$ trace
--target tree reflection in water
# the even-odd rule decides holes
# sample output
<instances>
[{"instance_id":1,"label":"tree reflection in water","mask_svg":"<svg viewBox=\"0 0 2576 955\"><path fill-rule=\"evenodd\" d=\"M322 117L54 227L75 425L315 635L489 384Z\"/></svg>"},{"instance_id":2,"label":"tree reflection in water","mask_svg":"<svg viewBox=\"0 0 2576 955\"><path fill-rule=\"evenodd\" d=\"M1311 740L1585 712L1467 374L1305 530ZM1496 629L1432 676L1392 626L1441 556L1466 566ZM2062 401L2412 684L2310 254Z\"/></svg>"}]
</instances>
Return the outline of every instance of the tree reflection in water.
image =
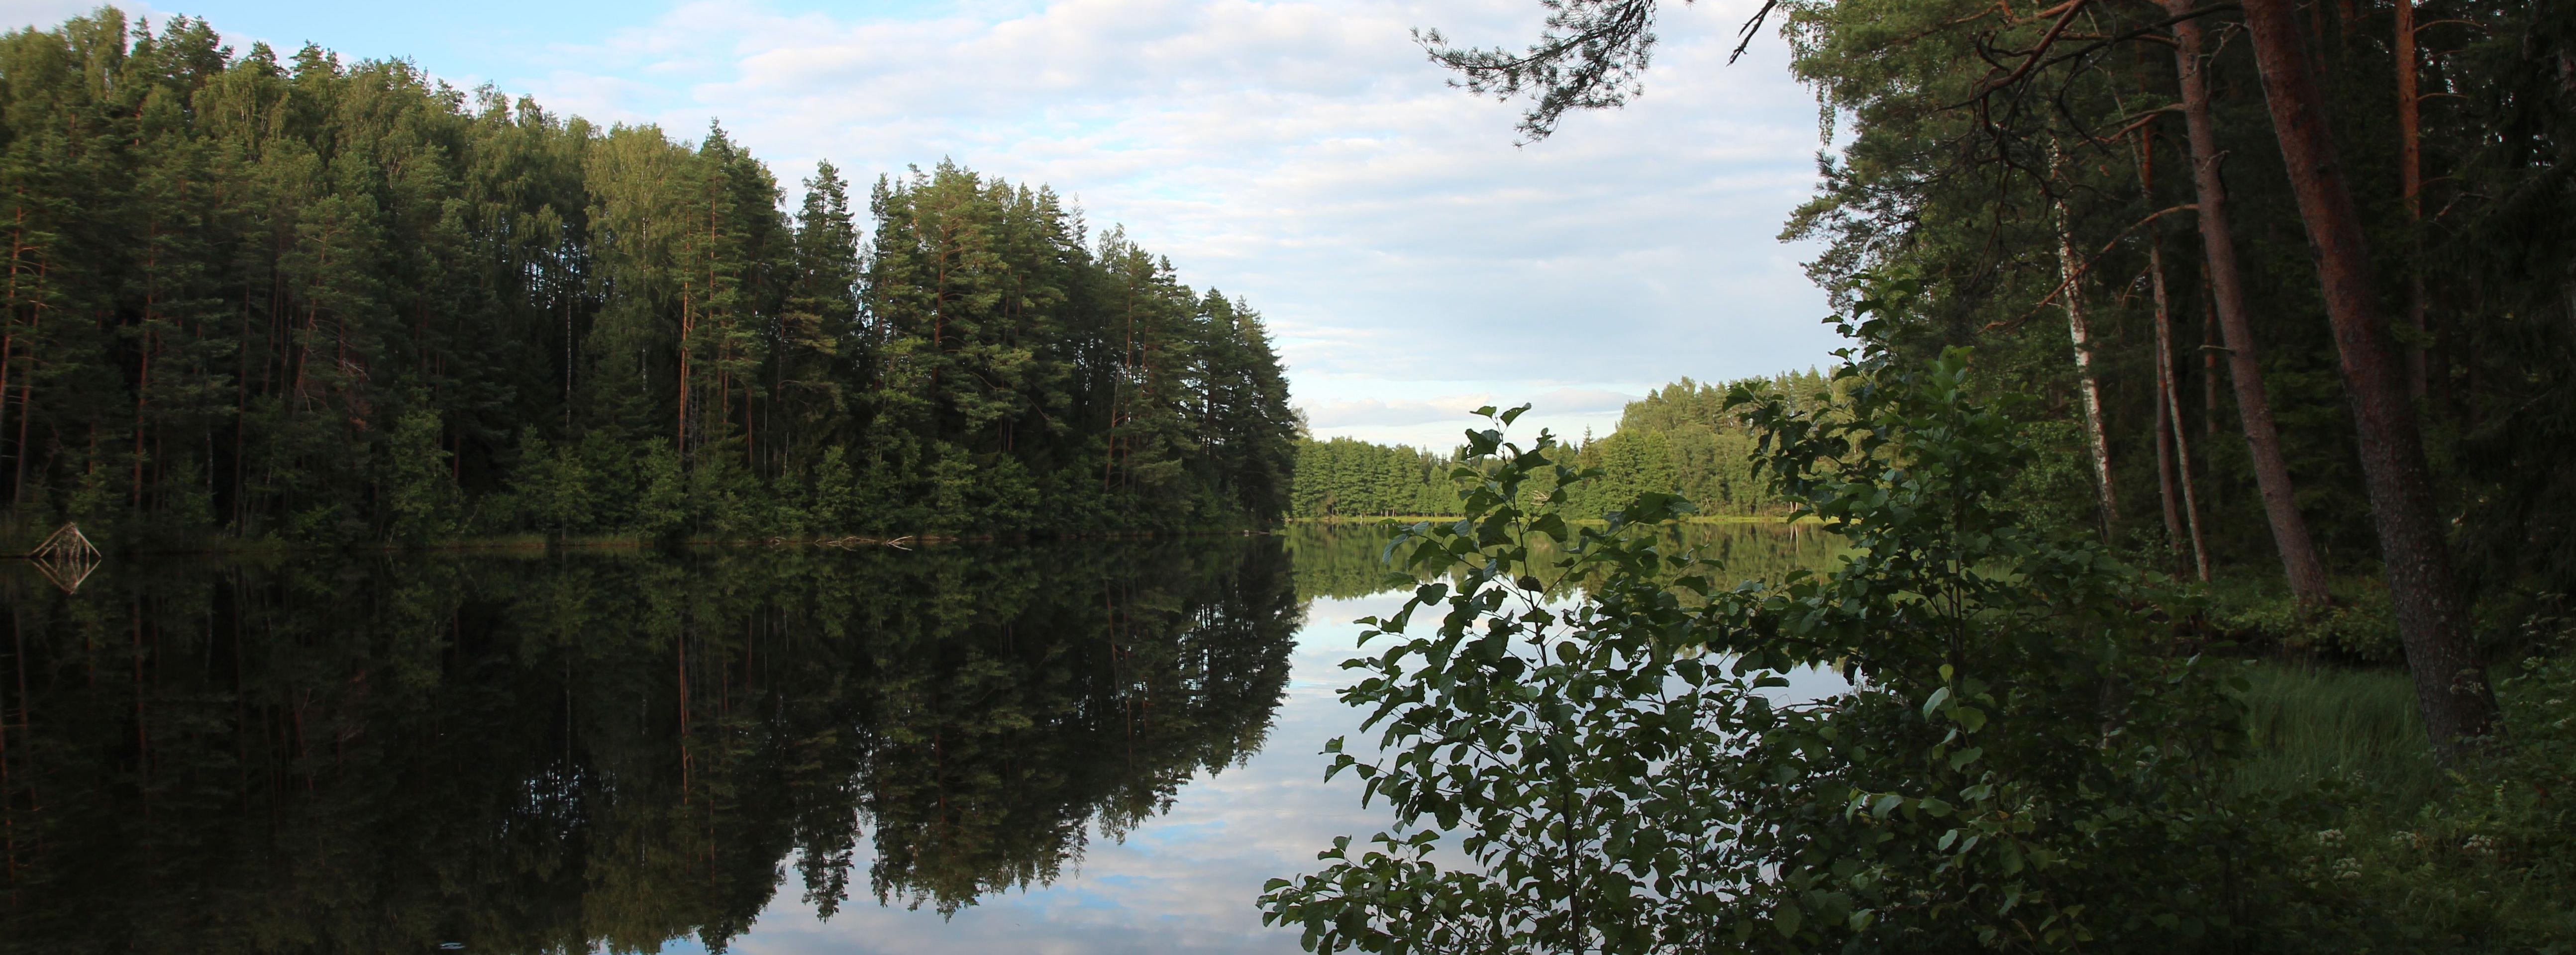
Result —
<instances>
[{"instance_id":1,"label":"tree reflection in water","mask_svg":"<svg viewBox=\"0 0 2576 955\"><path fill-rule=\"evenodd\" d=\"M1281 545L1269 539L855 552L799 550L465 558L429 556L110 565L73 596L28 575L1 576L11 629L0 649L0 818L7 868L0 951L430 951L449 941L483 952L651 949L689 935L716 949L746 930L795 868L802 894L826 917L853 894L950 913L987 893L1054 880L1096 830L1117 837L1163 811L1194 773L1236 765L1258 749L1284 691L1299 607Z\"/></svg>"}]
</instances>

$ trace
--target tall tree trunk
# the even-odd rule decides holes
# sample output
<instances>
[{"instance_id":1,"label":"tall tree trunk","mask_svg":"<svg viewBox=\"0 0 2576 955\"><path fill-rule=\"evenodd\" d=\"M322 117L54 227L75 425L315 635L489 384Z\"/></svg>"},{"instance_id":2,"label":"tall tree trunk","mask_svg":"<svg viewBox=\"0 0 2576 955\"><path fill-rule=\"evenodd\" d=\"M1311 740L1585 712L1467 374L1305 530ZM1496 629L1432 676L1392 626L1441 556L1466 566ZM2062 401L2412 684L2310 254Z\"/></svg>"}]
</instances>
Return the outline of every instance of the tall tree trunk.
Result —
<instances>
[{"instance_id":1,"label":"tall tree trunk","mask_svg":"<svg viewBox=\"0 0 2576 955\"><path fill-rule=\"evenodd\" d=\"M2178 499L2177 479L2171 445L2167 439L2173 428L2168 407L2163 398L2169 386L2166 356L2159 354L2155 387L2153 438L2155 445L2159 498L2166 535L2168 557L2177 573L2182 563L2184 534Z\"/></svg>"},{"instance_id":2,"label":"tall tree trunk","mask_svg":"<svg viewBox=\"0 0 2576 955\"><path fill-rule=\"evenodd\" d=\"M2326 573L2297 504L2263 383L2258 355L2246 311L2241 273L2232 237L2203 55L2203 36L2198 20L2183 20L2173 25L2188 143L2194 171L2195 199L2215 310L2228 356L2230 377L2256 481L2289 588L2301 606L2321 607L2330 600ZM2196 8L2194 0L2161 0L2171 15L2180 16Z\"/></svg>"},{"instance_id":3,"label":"tall tree trunk","mask_svg":"<svg viewBox=\"0 0 2576 955\"><path fill-rule=\"evenodd\" d=\"M2097 483L2099 518L2105 541L2111 537L2118 512L2103 418L2102 401L2080 286L2080 267L2073 248L2067 211L2061 198L2054 203L2057 219L2058 254L2064 298L2084 420L2086 443ZM2057 175L2060 157L2057 144L2052 140L2050 144L2051 176Z\"/></svg>"},{"instance_id":4,"label":"tall tree trunk","mask_svg":"<svg viewBox=\"0 0 2576 955\"><path fill-rule=\"evenodd\" d=\"M2428 337L2427 305L2421 257L2421 191L2422 186L2419 78L2414 0L2394 0L2395 31L2394 42L2400 151L2399 172L2402 198L2410 230L2408 268L2408 318L2416 340L2407 350L2408 391L2413 399L2421 403L2427 396L2428 366L2425 342Z\"/></svg>"},{"instance_id":5,"label":"tall tree trunk","mask_svg":"<svg viewBox=\"0 0 2576 955\"><path fill-rule=\"evenodd\" d=\"M690 350L694 333L694 314L691 284L684 280L682 293L680 329L677 352L677 408L675 416L675 451L684 463L688 460L689 407L690 389Z\"/></svg>"},{"instance_id":6,"label":"tall tree trunk","mask_svg":"<svg viewBox=\"0 0 2576 955\"><path fill-rule=\"evenodd\" d=\"M2156 438L2161 493L2170 550L2178 561L2186 527L2196 579L2210 581L2210 569L2193 494L2190 458L2173 354L2170 302L2161 257L2161 234L2151 225L2147 234L2156 350ZM2135 147L2142 190L2152 200L2154 193L2154 146L2151 128L2141 130ZM2176 496L2177 484L2181 500L2178 520Z\"/></svg>"},{"instance_id":7,"label":"tall tree trunk","mask_svg":"<svg viewBox=\"0 0 2576 955\"><path fill-rule=\"evenodd\" d=\"M41 304L31 314L28 326L28 358L27 367L19 385L17 435L11 502L13 513L23 508L27 475L28 443L30 439L30 423L32 419L32 387L36 370L36 337L43 313Z\"/></svg>"},{"instance_id":8,"label":"tall tree trunk","mask_svg":"<svg viewBox=\"0 0 2576 955\"><path fill-rule=\"evenodd\" d=\"M2179 484L2184 525L2187 530L2196 578L2203 582L2211 581L2211 571L2194 491L2191 460L2173 355L2169 300L2161 260L2160 243L2150 243L2151 290L2153 294L2157 355L2159 417L2167 422L2167 429L2159 437L2160 449L2168 436L2178 462ZM2167 492L2168 525L2171 532L2171 492Z\"/></svg>"},{"instance_id":9,"label":"tall tree trunk","mask_svg":"<svg viewBox=\"0 0 2576 955\"><path fill-rule=\"evenodd\" d=\"M21 299L20 285L25 259L29 249L25 241L25 207L22 188L18 201L14 203L5 300L0 311L0 434L5 434L10 378L16 352L18 319ZM11 517L16 517L18 493L17 481L12 481L10 500ZM10 448L14 457L23 459L25 451L23 442Z\"/></svg>"},{"instance_id":10,"label":"tall tree trunk","mask_svg":"<svg viewBox=\"0 0 2576 955\"><path fill-rule=\"evenodd\" d=\"M2246 0L2243 7L2270 113L2316 261L2358 440L2365 480L2380 541L2384 570L2421 709L2437 751L2455 757L2469 740L2493 731L2497 707L2469 637L2465 609L2457 592L2412 405L2406 395L2395 343L2377 304L2363 229L2329 132L2312 64L2288 0Z\"/></svg>"}]
</instances>

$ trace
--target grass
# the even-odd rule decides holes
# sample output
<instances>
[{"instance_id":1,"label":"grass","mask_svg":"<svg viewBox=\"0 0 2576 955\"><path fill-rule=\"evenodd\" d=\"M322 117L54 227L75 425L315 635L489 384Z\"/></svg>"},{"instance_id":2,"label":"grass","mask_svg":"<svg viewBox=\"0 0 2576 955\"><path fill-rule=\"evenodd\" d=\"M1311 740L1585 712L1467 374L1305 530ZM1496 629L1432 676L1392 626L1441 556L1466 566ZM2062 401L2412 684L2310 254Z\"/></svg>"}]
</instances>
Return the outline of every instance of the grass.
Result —
<instances>
[{"instance_id":1,"label":"grass","mask_svg":"<svg viewBox=\"0 0 2576 955\"><path fill-rule=\"evenodd\" d=\"M2245 669L2250 686L2243 694L2254 753L2239 769L2235 785L2246 791L2294 792L2330 778L2343 777L2363 790L2386 796L2391 811L2405 812L2433 797L2443 778L2435 763L2407 673L2395 670L2361 670L2256 662Z\"/></svg>"}]
</instances>

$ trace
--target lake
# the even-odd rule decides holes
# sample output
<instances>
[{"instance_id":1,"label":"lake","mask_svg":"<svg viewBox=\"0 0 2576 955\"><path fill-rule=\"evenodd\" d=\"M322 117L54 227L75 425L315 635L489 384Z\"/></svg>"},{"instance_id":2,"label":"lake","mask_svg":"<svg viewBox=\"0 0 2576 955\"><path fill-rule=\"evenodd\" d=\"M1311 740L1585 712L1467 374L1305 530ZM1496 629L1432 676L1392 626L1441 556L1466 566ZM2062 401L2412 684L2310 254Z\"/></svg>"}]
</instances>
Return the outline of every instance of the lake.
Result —
<instances>
[{"instance_id":1,"label":"lake","mask_svg":"<svg viewBox=\"0 0 2576 955\"><path fill-rule=\"evenodd\" d=\"M12 631L0 647L0 822L7 872L0 951L587 951L1183 953L1300 951L1295 929L1263 929L1254 902L1263 880L1309 870L1332 837L1387 828L1385 806L1361 807L1356 777L1324 782L1321 746L1360 720L1335 698L1361 629L1348 621L1402 606L1376 563L1384 532L1360 526L1297 526L1271 536L847 550L816 547L107 561L72 594L20 563L0 568ZM1747 578L1827 564L1835 540L1810 528L1699 524L1682 532Z\"/></svg>"}]
</instances>

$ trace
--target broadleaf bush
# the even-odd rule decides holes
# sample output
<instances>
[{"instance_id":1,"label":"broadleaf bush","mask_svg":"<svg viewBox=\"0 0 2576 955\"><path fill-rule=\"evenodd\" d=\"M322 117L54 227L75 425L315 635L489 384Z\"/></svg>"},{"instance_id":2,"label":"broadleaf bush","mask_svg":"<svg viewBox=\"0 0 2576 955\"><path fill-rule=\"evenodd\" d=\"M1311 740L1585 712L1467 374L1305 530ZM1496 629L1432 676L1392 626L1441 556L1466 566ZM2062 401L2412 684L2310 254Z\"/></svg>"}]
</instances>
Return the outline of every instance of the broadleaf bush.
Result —
<instances>
[{"instance_id":1,"label":"broadleaf bush","mask_svg":"<svg viewBox=\"0 0 2576 955\"><path fill-rule=\"evenodd\" d=\"M1398 614L1372 621L1345 700L1366 710L1381 756L1368 762L1336 742L1332 772L1356 772L1395 812L1394 830L1327 849L1322 872L1272 882L1262 900L1268 921L1302 926L1312 950L1390 952L1942 951L1979 949L2224 948L2242 942L2264 917L2252 887L2288 862L2269 828L2226 792L2229 762L2246 738L2223 672L2178 649L2165 621L2178 599L2082 536L2026 525L2008 496L2029 455L2007 404L1982 401L1971 387L1967 351L1902 368L1877 344L1877 315L1902 306L1903 287L1890 285L1843 328L1864 342L1835 373L1843 401L1811 412L1750 388L1729 396L1757 432L1757 462L1782 493L1853 546L1835 570L1739 584L1656 529L1688 512L1687 502L1649 494L1602 526L1570 524L1557 513L1570 488L1593 477L1560 464L1565 451L1545 432L1526 448L1505 439L1510 412L1473 433L1457 470L1466 517L1407 528L1389 548L1407 572L1452 570L1454 583L1423 584ZM1813 700L1783 699L1793 676L1836 673L1851 688ZM1551 584L1582 580L1570 597Z\"/></svg>"}]
</instances>

